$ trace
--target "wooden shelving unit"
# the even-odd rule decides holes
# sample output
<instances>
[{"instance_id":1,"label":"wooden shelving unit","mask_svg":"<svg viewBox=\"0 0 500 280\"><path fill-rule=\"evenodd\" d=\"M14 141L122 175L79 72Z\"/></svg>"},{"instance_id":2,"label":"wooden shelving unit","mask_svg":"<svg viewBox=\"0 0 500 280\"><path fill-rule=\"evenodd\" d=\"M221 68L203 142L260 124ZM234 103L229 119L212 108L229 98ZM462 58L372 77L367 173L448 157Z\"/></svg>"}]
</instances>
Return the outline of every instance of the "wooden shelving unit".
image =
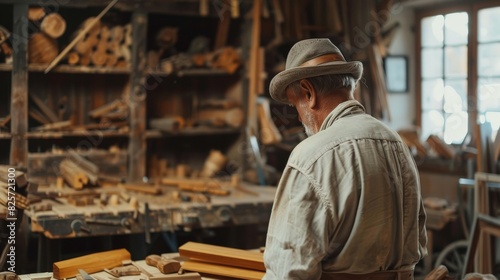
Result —
<instances>
[{"instance_id":1,"label":"wooden shelving unit","mask_svg":"<svg viewBox=\"0 0 500 280\"><path fill-rule=\"evenodd\" d=\"M59 144L66 141L72 145L78 140L120 138L127 154L126 173L130 182L141 181L147 174L148 156L155 152L150 149L178 137L204 137L237 138L243 136L244 128L223 128L189 127L179 131L162 131L149 129L148 120L159 114L158 104L169 104L171 95L187 104L186 98L202 99L206 96L224 96L223 92L227 89L225 78L232 84L241 83L248 75L244 64L236 74L229 74L224 70L198 68L177 70L173 74L146 68L146 60L149 44L154 41L152 32L158 25L160 20L166 19L165 25L172 23L166 15L177 17L187 17L185 27L196 21L213 21L203 32L215 38L218 24L221 20L220 8L215 5L208 5L208 14L201 16L199 10L200 1L185 0L179 1L143 1L127 0L119 1L110 11L117 14L125 13L130 20L132 32L132 41L130 67L122 68L66 65L62 62L45 75L46 65L28 65L28 39L32 31L27 24L20 24L26 17L30 6L50 8L50 3L29 0L25 1L7 0L0 3L0 9L4 6L12 10L12 25L0 21L0 25L11 26L14 35L12 44L18 46L14 49L13 64L0 63L0 75L11 75L10 92L10 108L11 120L9 133L1 132L0 139L10 139L9 164L21 168L28 168L28 154L31 158L36 152L45 153L43 149L55 141ZM88 111L94 109L97 103L109 102L118 96L125 96L128 109L128 130L44 131L32 131L34 121L30 116L32 94L43 96L51 101L53 109L59 110L57 101L62 95L67 94L72 109L82 106L76 126L89 122ZM61 14L67 9L73 11L80 9L89 16L95 16L95 11L104 8L110 1L85 0L81 1L66 1L60 4ZM237 32L241 37L234 46L242 50L242 58L247 58L250 43L249 34L252 20L242 17L231 21L232 26L245 32ZM160 89L148 89L147 81L154 78L171 80L159 84ZM242 85L242 92L239 97L244 110L246 105L247 89ZM238 1L243 13L251 8L252 1ZM193 86L186 93L176 87L179 82ZM190 114L192 109L184 104L181 113ZM106 84L106 88L100 89L99 83ZM185 33L191 36L194 29ZM68 17L68 22L77 20ZM70 26L75 27L77 23L73 22ZM66 41L60 47L61 51Z\"/></svg>"}]
</instances>

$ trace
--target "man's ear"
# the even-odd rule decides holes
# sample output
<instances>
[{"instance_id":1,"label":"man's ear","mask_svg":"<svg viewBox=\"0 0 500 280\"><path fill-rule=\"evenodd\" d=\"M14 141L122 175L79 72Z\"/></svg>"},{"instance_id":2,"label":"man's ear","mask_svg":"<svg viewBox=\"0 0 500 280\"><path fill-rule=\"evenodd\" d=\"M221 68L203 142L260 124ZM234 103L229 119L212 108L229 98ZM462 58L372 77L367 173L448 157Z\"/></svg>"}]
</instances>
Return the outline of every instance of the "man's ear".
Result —
<instances>
[{"instance_id":1,"label":"man's ear","mask_svg":"<svg viewBox=\"0 0 500 280\"><path fill-rule=\"evenodd\" d=\"M301 79L300 82L301 92L305 97L309 107L312 109L317 105L317 93L313 85L306 79Z\"/></svg>"}]
</instances>

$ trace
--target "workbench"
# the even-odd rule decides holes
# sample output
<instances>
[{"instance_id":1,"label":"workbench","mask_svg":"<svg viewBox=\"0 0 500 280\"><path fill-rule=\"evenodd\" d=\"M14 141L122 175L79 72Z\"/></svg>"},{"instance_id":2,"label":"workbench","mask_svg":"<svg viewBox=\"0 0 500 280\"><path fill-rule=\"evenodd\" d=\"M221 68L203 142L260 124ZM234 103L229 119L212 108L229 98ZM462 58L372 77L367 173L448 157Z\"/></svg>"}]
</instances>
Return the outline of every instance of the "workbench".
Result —
<instances>
[{"instance_id":1,"label":"workbench","mask_svg":"<svg viewBox=\"0 0 500 280\"><path fill-rule=\"evenodd\" d=\"M153 233L159 233L223 227L231 227L249 225L267 225L271 211L275 193L275 187L265 186L259 186L242 183L240 187L231 189L228 196L209 195L209 202L181 201L185 196L193 194L188 192L179 192L175 187L165 186L160 186L161 194L154 195L124 190L118 187L112 188L99 188L77 191L67 188L58 190L53 187L39 187L38 194L48 194L37 203L30 205L30 209L25 212L31 227L31 232L39 234L38 271L45 271L51 262L59 260L51 251L55 241L69 238L143 234L147 243ZM76 194L93 194L95 202L91 205L81 206L72 205L68 201L68 196ZM116 194L118 190L121 194L118 205L104 205L99 202L99 196ZM134 206L124 200L124 194L136 197L138 204ZM51 204L51 210L37 210L37 206Z\"/></svg>"}]
</instances>

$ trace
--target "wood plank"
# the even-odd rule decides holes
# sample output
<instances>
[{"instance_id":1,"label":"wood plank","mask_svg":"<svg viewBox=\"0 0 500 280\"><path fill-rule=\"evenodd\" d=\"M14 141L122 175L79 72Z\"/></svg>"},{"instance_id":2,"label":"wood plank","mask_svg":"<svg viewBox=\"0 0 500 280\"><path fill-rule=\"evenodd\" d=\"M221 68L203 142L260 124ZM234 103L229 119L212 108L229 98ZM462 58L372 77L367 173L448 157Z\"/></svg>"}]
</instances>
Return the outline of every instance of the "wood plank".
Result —
<instances>
[{"instance_id":1,"label":"wood plank","mask_svg":"<svg viewBox=\"0 0 500 280\"><path fill-rule=\"evenodd\" d=\"M433 150L440 156L447 159L452 159L455 155L455 151L439 137L435 135L429 135L429 136L426 142L430 145Z\"/></svg>"},{"instance_id":2,"label":"wood plank","mask_svg":"<svg viewBox=\"0 0 500 280\"><path fill-rule=\"evenodd\" d=\"M188 242L178 248L180 256L186 257L212 263L220 264L242 268L261 271L265 271L265 267L263 261L263 254L259 252L254 252L245 250L226 247L193 242Z\"/></svg>"},{"instance_id":3,"label":"wood plank","mask_svg":"<svg viewBox=\"0 0 500 280\"><path fill-rule=\"evenodd\" d=\"M226 45L229 28L231 20L230 14L230 10L228 9L222 9L223 13L220 15L220 19L216 33L215 43L214 46L214 50L218 50ZM223 4L226 5L230 5L227 3Z\"/></svg>"},{"instance_id":4,"label":"wood plank","mask_svg":"<svg viewBox=\"0 0 500 280\"><path fill-rule=\"evenodd\" d=\"M23 187L27 186L28 182L28 180L24 172L17 170L15 172L15 176L13 177L15 180L15 185L18 187ZM4 165L0 165L0 182L6 182L7 184L9 177L10 179L8 169L13 167L12 166Z\"/></svg>"},{"instance_id":5,"label":"wood plank","mask_svg":"<svg viewBox=\"0 0 500 280\"><path fill-rule=\"evenodd\" d=\"M114 250L91 254L84 256L66 260L53 263L53 277L56 279L60 279L73 277L79 274L78 269L84 269L88 273L92 273L122 265L122 261L128 260L132 259L130 253L125 249Z\"/></svg>"},{"instance_id":6,"label":"wood plank","mask_svg":"<svg viewBox=\"0 0 500 280\"><path fill-rule=\"evenodd\" d=\"M60 120L54 111L41 99L36 95L30 92L29 96L30 98L44 115L50 122L59 122Z\"/></svg>"},{"instance_id":7,"label":"wood plank","mask_svg":"<svg viewBox=\"0 0 500 280\"><path fill-rule=\"evenodd\" d=\"M11 142L10 156L9 163L14 166L24 167L27 165L28 153L28 147L26 137L28 130L28 64L27 60L28 32L28 26L25 22L28 11L28 4L15 4L13 8L13 30L12 43L16 50L13 55L12 77L11 90L11 104L10 108L11 118L11 131L12 135Z\"/></svg>"},{"instance_id":8,"label":"wood plank","mask_svg":"<svg viewBox=\"0 0 500 280\"><path fill-rule=\"evenodd\" d=\"M158 195L162 193L162 189L158 186L147 184L119 184L118 186L127 190L137 192L144 193L152 195Z\"/></svg>"},{"instance_id":9,"label":"wood plank","mask_svg":"<svg viewBox=\"0 0 500 280\"><path fill-rule=\"evenodd\" d=\"M216 264L211 264L193 260L189 260L182 263L182 269L189 271L192 271L214 275L230 277L240 279L256 279L254 280L262 279L265 273L265 272L247 269L227 266Z\"/></svg>"},{"instance_id":10,"label":"wood plank","mask_svg":"<svg viewBox=\"0 0 500 280\"><path fill-rule=\"evenodd\" d=\"M252 28L251 39L249 69L249 84L248 101L248 105L247 128L251 131L257 132L257 96L259 93L257 92L259 79L258 56L259 56L261 19L261 0L256 0L253 2L252 21Z\"/></svg>"}]
</instances>

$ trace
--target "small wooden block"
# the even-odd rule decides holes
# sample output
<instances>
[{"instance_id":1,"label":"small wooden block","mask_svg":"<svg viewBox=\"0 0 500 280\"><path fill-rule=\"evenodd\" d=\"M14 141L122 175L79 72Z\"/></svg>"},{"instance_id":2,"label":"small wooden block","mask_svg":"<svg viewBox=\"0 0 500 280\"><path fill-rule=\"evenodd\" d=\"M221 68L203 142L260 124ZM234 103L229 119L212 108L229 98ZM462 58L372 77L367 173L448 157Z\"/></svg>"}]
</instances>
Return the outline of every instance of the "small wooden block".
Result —
<instances>
[{"instance_id":1,"label":"small wooden block","mask_svg":"<svg viewBox=\"0 0 500 280\"><path fill-rule=\"evenodd\" d=\"M173 273L177 273L181 267L181 265L179 261L169 259L161 258L159 262L158 260L156 267L163 273L166 274Z\"/></svg>"},{"instance_id":2,"label":"small wooden block","mask_svg":"<svg viewBox=\"0 0 500 280\"><path fill-rule=\"evenodd\" d=\"M157 255L151 255L147 256L145 260L146 264L150 265L151 266L155 266L156 268L157 263L161 260L161 256Z\"/></svg>"}]
</instances>

